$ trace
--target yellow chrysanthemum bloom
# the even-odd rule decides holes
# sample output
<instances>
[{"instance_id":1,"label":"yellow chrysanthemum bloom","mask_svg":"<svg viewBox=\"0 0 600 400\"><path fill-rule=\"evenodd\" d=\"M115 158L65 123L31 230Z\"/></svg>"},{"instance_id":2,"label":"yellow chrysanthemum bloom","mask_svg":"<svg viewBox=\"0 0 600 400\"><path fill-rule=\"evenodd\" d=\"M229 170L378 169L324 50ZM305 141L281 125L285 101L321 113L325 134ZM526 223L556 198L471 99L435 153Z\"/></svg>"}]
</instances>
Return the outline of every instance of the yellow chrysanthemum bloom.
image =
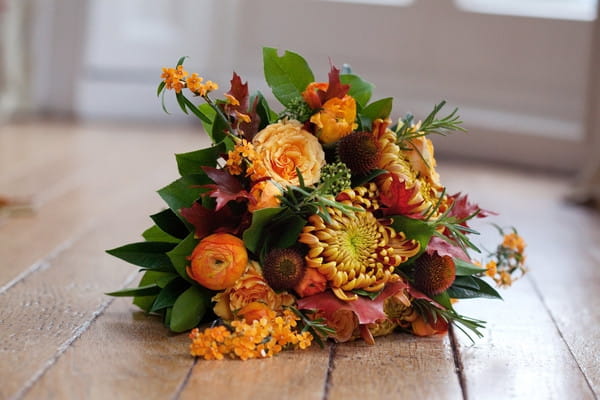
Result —
<instances>
[{"instance_id":1,"label":"yellow chrysanthemum bloom","mask_svg":"<svg viewBox=\"0 0 600 400\"><path fill-rule=\"evenodd\" d=\"M394 273L395 267L417 253L420 247L417 241L407 240L404 234L380 223L363 205L371 202L355 192L351 204L361 210L346 215L338 209L327 208L332 220L327 224L319 215L311 215L299 238L299 242L308 245L309 249L306 259L308 268L315 268L326 277L335 295L345 301L356 300L356 295L348 292L357 289L372 291L381 290L387 282L395 282L401 278Z\"/></svg>"}]
</instances>

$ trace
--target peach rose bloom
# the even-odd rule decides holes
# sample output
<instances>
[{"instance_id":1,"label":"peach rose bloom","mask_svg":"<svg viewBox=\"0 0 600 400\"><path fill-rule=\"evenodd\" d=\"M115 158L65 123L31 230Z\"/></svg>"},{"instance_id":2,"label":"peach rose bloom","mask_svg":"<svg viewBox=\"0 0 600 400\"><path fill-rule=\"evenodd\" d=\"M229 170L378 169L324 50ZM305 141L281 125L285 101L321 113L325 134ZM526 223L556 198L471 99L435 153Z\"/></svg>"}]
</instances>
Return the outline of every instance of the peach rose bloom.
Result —
<instances>
[{"instance_id":1,"label":"peach rose bloom","mask_svg":"<svg viewBox=\"0 0 600 400\"><path fill-rule=\"evenodd\" d=\"M327 325L335 330L335 333L332 338L339 342L346 342L352 339L354 332L359 326L359 322L357 314L354 311L346 309L339 309L334 312L331 315L327 320Z\"/></svg>"},{"instance_id":2,"label":"peach rose bloom","mask_svg":"<svg viewBox=\"0 0 600 400\"><path fill-rule=\"evenodd\" d=\"M325 156L322 148L317 138L302 128L302 124L294 120L277 122L267 126L254 137L253 144L261 158L268 176L284 186L293 185L298 185L299 181L296 169L299 169L306 185L312 185L319 181L321 168L325 163Z\"/></svg>"},{"instance_id":3,"label":"peach rose bloom","mask_svg":"<svg viewBox=\"0 0 600 400\"><path fill-rule=\"evenodd\" d=\"M259 264L255 261L250 261L246 271L235 283L232 287L214 296L212 300L216 303L214 307L214 312L220 317L225 320L232 320L237 312L244 307L253 302L259 302L263 303L272 310L281 310L283 306L292 305L295 300L293 296L286 292L276 293L266 282L261 273Z\"/></svg>"},{"instance_id":4,"label":"peach rose bloom","mask_svg":"<svg viewBox=\"0 0 600 400\"><path fill-rule=\"evenodd\" d=\"M326 290L327 284L327 278L316 269L314 268L307 268L305 273L301 280L294 288L297 294L301 297L305 297L317 294L322 292Z\"/></svg>"},{"instance_id":5,"label":"peach rose bloom","mask_svg":"<svg viewBox=\"0 0 600 400\"><path fill-rule=\"evenodd\" d=\"M356 104L353 97L347 95L340 99L336 97L330 99L323 104L322 110L311 117L310 122L314 123L317 127L316 135L322 144L332 144L353 131L358 126L355 122L356 116Z\"/></svg>"},{"instance_id":6,"label":"peach rose bloom","mask_svg":"<svg viewBox=\"0 0 600 400\"><path fill-rule=\"evenodd\" d=\"M243 242L240 238L227 233L216 233L203 238L194 249L189 259L192 263L185 268L188 276L205 287L212 290L222 290L232 286L240 277L244 271L248 262L248 256L247 251Z\"/></svg>"},{"instance_id":7,"label":"peach rose bloom","mask_svg":"<svg viewBox=\"0 0 600 400\"><path fill-rule=\"evenodd\" d=\"M270 181L266 180L257 183L253 185L250 191L250 195L252 195L256 201L255 203L250 202L248 205L248 211L253 212L265 208L279 207L280 201L278 197L282 194L276 186Z\"/></svg>"}]
</instances>

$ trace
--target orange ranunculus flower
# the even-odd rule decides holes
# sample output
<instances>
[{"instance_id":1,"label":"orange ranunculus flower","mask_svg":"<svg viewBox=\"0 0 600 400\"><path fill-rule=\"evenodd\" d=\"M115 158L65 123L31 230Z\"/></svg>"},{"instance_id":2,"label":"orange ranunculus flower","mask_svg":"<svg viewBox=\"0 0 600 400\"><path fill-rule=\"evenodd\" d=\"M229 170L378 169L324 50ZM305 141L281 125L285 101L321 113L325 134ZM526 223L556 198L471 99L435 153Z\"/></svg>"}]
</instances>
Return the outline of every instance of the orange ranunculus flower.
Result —
<instances>
[{"instance_id":1,"label":"orange ranunculus flower","mask_svg":"<svg viewBox=\"0 0 600 400\"><path fill-rule=\"evenodd\" d=\"M244 307L253 302L259 302L263 303L272 310L281 310L283 306L294 304L294 297L286 292L276 293L268 284L263 277L259 265L256 261L250 261L246 272L237 280L233 286L224 291L214 296L212 300L216 302L213 311L221 318L227 320L232 320L237 312Z\"/></svg>"},{"instance_id":2,"label":"orange ranunculus flower","mask_svg":"<svg viewBox=\"0 0 600 400\"><path fill-rule=\"evenodd\" d=\"M240 309L237 314L239 317L243 317L246 322L250 324L254 321L263 318L271 319L275 318L276 314L273 310L268 307L265 303L259 302L251 302L245 306Z\"/></svg>"},{"instance_id":3,"label":"orange ranunculus flower","mask_svg":"<svg viewBox=\"0 0 600 400\"><path fill-rule=\"evenodd\" d=\"M275 123L267 126L254 137L253 142L268 176L277 182L285 186L290 185L298 185L299 181L296 169L299 169L306 185L311 185L319 181L321 168L325 163L325 158L323 150L317 139L311 134L302 128L302 124L294 120Z\"/></svg>"},{"instance_id":4,"label":"orange ranunculus flower","mask_svg":"<svg viewBox=\"0 0 600 400\"><path fill-rule=\"evenodd\" d=\"M314 268L307 268L307 269L301 281L293 288L300 297L305 297L317 294L322 292L326 290L327 284L327 278L316 269Z\"/></svg>"},{"instance_id":5,"label":"orange ranunculus flower","mask_svg":"<svg viewBox=\"0 0 600 400\"><path fill-rule=\"evenodd\" d=\"M186 268L188 276L205 287L212 290L222 290L232 286L240 277L246 268L248 261L248 255L243 241L237 237L227 233L216 233L203 238L194 249L190 257L191 265Z\"/></svg>"},{"instance_id":6,"label":"orange ranunculus flower","mask_svg":"<svg viewBox=\"0 0 600 400\"><path fill-rule=\"evenodd\" d=\"M444 333L448 330L448 323L444 320L439 317L435 323L426 321L420 314L415 320L411 322L412 330L415 335L420 336L429 336L437 334Z\"/></svg>"},{"instance_id":7,"label":"orange ranunculus flower","mask_svg":"<svg viewBox=\"0 0 600 400\"><path fill-rule=\"evenodd\" d=\"M317 127L316 137L324 144L329 144L333 143L352 132L358 126L355 122L356 116L356 103L353 97L347 95L342 98L335 97L330 99L323 104L322 110L311 117L310 122L314 123Z\"/></svg>"},{"instance_id":8,"label":"orange ranunculus flower","mask_svg":"<svg viewBox=\"0 0 600 400\"><path fill-rule=\"evenodd\" d=\"M252 186L250 193L256 201L255 203L249 203L248 208L249 211L252 212L265 208L277 207L280 205L280 201L278 197L282 194L276 186L269 180L259 182Z\"/></svg>"},{"instance_id":9,"label":"orange ranunculus flower","mask_svg":"<svg viewBox=\"0 0 600 400\"><path fill-rule=\"evenodd\" d=\"M302 91L302 97L311 108L314 109L320 108L322 105L322 101L318 93L319 91L326 92L328 88L329 84L326 82L311 82L307 87L303 93Z\"/></svg>"}]
</instances>

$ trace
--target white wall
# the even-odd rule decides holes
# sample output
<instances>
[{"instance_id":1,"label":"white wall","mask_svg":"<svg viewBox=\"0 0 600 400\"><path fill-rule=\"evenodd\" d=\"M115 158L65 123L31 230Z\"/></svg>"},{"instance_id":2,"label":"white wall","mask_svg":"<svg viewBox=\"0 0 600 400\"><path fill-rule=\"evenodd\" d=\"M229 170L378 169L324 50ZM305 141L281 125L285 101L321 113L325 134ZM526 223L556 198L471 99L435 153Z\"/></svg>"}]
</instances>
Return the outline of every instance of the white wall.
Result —
<instances>
[{"instance_id":1,"label":"white wall","mask_svg":"<svg viewBox=\"0 0 600 400\"><path fill-rule=\"evenodd\" d=\"M165 119L154 93L161 66L174 64L180 55L190 55L189 68L221 83L224 89L233 69L249 80L252 88L266 90L262 76L261 47L266 45L300 52L306 57L319 77L325 80L330 58L335 64L350 63L356 72L375 84L377 97L394 96L396 117L408 110L422 116L441 98L460 108L465 124L473 133L435 141L441 152L532 164L548 168L574 169L579 165L582 153L592 22L479 14L460 11L451 0L417 0L407 7L301 0L182 0L176 3L165 0L94 0L89 8L85 62L77 90L76 112L84 118L118 117L123 118Z\"/></svg>"}]
</instances>

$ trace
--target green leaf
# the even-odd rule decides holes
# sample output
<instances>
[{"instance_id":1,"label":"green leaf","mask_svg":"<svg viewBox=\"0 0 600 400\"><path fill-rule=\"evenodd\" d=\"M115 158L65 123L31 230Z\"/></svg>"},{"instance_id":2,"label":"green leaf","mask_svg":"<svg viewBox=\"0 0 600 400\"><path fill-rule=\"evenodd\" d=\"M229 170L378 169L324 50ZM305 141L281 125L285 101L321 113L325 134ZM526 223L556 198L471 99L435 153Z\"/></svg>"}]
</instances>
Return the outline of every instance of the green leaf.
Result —
<instances>
[{"instance_id":1,"label":"green leaf","mask_svg":"<svg viewBox=\"0 0 600 400\"><path fill-rule=\"evenodd\" d=\"M414 239L418 241L421 247L418 254L411 259L415 259L425 251L428 244L435 231L435 226L428 223L426 221L414 219L403 216L393 216L392 228L398 232L404 232L408 238Z\"/></svg>"},{"instance_id":2,"label":"green leaf","mask_svg":"<svg viewBox=\"0 0 600 400\"><path fill-rule=\"evenodd\" d=\"M174 212L170 209L166 209L158 213L151 215L150 217L161 230L176 238L181 239L185 238L190 232L185 225Z\"/></svg>"},{"instance_id":3,"label":"green leaf","mask_svg":"<svg viewBox=\"0 0 600 400\"><path fill-rule=\"evenodd\" d=\"M149 285L142 286L135 288L128 288L112 292L106 293L106 295L117 297L121 297L144 296L149 296L159 294L160 290L159 286L155 284L151 284Z\"/></svg>"},{"instance_id":4,"label":"green leaf","mask_svg":"<svg viewBox=\"0 0 600 400\"><path fill-rule=\"evenodd\" d=\"M161 93L164 89L166 84L163 80L158 86L157 91L157 97L160 96Z\"/></svg>"},{"instance_id":5,"label":"green leaf","mask_svg":"<svg viewBox=\"0 0 600 400\"><path fill-rule=\"evenodd\" d=\"M197 186L213 183L206 175L188 175L175 181L158 191L158 193L161 197L177 215L181 220L181 218L178 212L181 208L190 207L200 196L200 194L205 192L209 189L197 187ZM187 221L182 219L183 222L187 224Z\"/></svg>"},{"instance_id":6,"label":"green leaf","mask_svg":"<svg viewBox=\"0 0 600 400\"><path fill-rule=\"evenodd\" d=\"M260 119L259 131L268 125L276 121L278 117L277 113L272 110L269 105L267 101L264 97L261 92L256 92L250 100L250 104L254 104L255 98L258 98L256 112Z\"/></svg>"},{"instance_id":7,"label":"green leaf","mask_svg":"<svg viewBox=\"0 0 600 400\"><path fill-rule=\"evenodd\" d=\"M381 99L370 104L363 109L361 113L362 117L368 118L371 122L379 118L384 119L388 118L392 110L393 97Z\"/></svg>"},{"instance_id":8,"label":"green leaf","mask_svg":"<svg viewBox=\"0 0 600 400\"><path fill-rule=\"evenodd\" d=\"M177 276L176 274L167 272L153 271L146 271L142 277L138 286L145 286L153 284L157 284L159 288L163 288L168 282ZM133 304L139 307L146 312L149 312L152 305L157 295L151 295L149 296L136 296L133 301Z\"/></svg>"},{"instance_id":9,"label":"green leaf","mask_svg":"<svg viewBox=\"0 0 600 400\"><path fill-rule=\"evenodd\" d=\"M382 293L383 289L380 290L375 292L370 292L360 289L356 289L351 292L353 292L360 296L368 297L370 300L374 300Z\"/></svg>"},{"instance_id":10,"label":"green leaf","mask_svg":"<svg viewBox=\"0 0 600 400\"><path fill-rule=\"evenodd\" d=\"M185 97L181 92L177 92L179 93L176 93L176 99L182 111L186 114L188 114L187 107L186 109Z\"/></svg>"},{"instance_id":11,"label":"green leaf","mask_svg":"<svg viewBox=\"0 0 600 400\"><path fill-rule=\"evenodd\" d=\"M250 227L243 232L243 240L245 245L251 252L255 253L259 247L259 243L264 239L263 235L263 231L267 223L273 218L285 209L278 207L276 208L265 208L254 212L252 216L252 222Z\"/></svg>"},{"instance_id":12,"label":"green leaf","mask_svg":"<svg viewBox=\"0 0 600 400\"><path fill-rule=\"evenodd\" d=\"M181 56L176 65L177 66L183 65L184 62L187 57L188 59L188 56Z\"/></svg>"},{"instance_id":13,"label":"green leaf","mask_svg":"<svg viewBox=\"0 0 600 400\"><path fill-rule=\"evenodd\" d=\"M448 310L453 310L452 304L450 298L450 297L447 292L444 292L434 297L433 300L434 300Z\"/></svg>"},{"instance_id":14,"label":"green leaf","mask_svg":"<svg viewBox=\"0 0 600 400\"><path fill-rule=\"evenodd\" d=\"M162 242L177 243L181 240L174 237L165 232L155 225L149 228L142 233L142 237L147 241L152 242Z\"/></svg>"},{"instance_id":15,"label":"green leaf","mask_svg":"<svg viewBox=\"0 0 600 400\"><path fill-rule=\"evenodd\" d=\"M363 185L371 181L378 176L384 174L388 173L389 171L381 169L375 169L371 171L368 173L370 174L352 177L352 187L362 186Z\"/></svg>"},{"instance_id":16,"label":"green leaf","mask_svg":"<svg viewBox=\"0 0 600 400\"><path fill-rule=\"evenodd\" d=\"M152 305L150 312L156 312L165 308L172 307L179 296L186 290L190 287L190 284L184 280L179 278L174 279L162 289L156 298Z\"/></svg>"},{"instance_id":17,"label":"green leaf","mask_svg":"<svg viewBox=\"0 0 600 400\"><path fill-rule=\"evenodd\" d=\"M462 260L463 259L454 258L454 262L456 267L456 276L464 276L478 274L486 271L486 268L482 268L469 262Z\"/></svg>"},{"instance_id":18,"label":"green leaf","mask_svg":"<svg viewBox=\"0 0 600 400\"><path fill-rule=\"evenodd\" d=\"M340 79L343 84L350 84L350 89L348 94L354 98L360 107L365 107L370 99L371 97L374 86L357 75L353 74L340 74Z\"/></svg>"},{"instance_id":19,"label":"green leaf","mask_svg":"<svg viewBox=\"0 0 600 400\"><path fill-rule=\"evenodd\" d=\"M175 332L182 332L191 329L200 323L206 311L210 304L211 293L207 290L196 286L191 286L178 297L173 306L170 321L170 329Z\"/></svg>"},{"instance_id":20,"label":"green leaf","mask_svg":"<svg viewBox=\"0 0 600 400\"><path fill-rule=\"evenodd\" d=\"M447 291L448 295L453 298L463 299L480 297L483 298L502 299L502 298L497 291L484 281L476 277L466 277L457 277L457 279ZM458 278L467 278L470 280L463 280ZM474 288L474 284L478 286L478 288Z\"/></svg>"},{"instance_id":21,"label":"green leaf","mask_svg":"<svg viewBox=\"0 0 600 400\"><path fill-rule=\"evenodd\" d=\"M198 243L198 240L194 238L194 233L190 233L188 236L171 251L167 253L167 255L178 274L183 278L189 282L194 282L189 277L186 272L186 268L189 263L188 258Z\"/></svg>"},{"instance_id":22,"label":"green leaf","mask_svg":"<svg viewBox=\"0 0 600 400\"><path fill-rule=\"evenodd\" d=\"M167 271L172 269L171 262L165 253L171 250L175 247L175 244L166 242L139 242L126 245L115 249L107 250L107 253L124 260L132 264L151 270L158 270Z\"/></svg>"},{"instance_id":23,"label":"green leaf","mask_svg":"<svg viewBox=\"0 0 600 400\"><path fill-rule=\"evenodd\" d=\"M207 103L200 104L198 108L209 120L205 122L204 120L201 121L204 129L206 133L210 136L212 134L212 130L214 122L217 117L217 113L211 105Z\"/></svg>"},{"instance_id":24,"label":"green leaf","mask_svg":"<svg viewBox=\"0 0 600 400\"><path fill-rule=\"evenodd\" d=\"M265 47L263 51L264 73L266 81L271 88L275 97L285 106L289 105L292 100L300 98L307 85L314 81L314 76L305 59L298 54L289 51L285 51L284 55L280 57L277 53L277 49Z\"/></svg>"},{"instance_id":25,"label":"green leaf","mask_svg":"<svg viewBox=\"0 0 600 400\"><path fill-rule=\"evenodd\" d=\"M218 145L212 147L190 152L177 154L175 155L180 175L184 176L196 174L205 174L201 168L203 166L216 167L216 161L220 154L225 150L223 145Z\"/></svg>"},{"instance_id":26,"label":"green leaf","mask_svg":"<svg viewBox=\"0 0 600 400\"><path fill-rule=\"evenodd\" d=\"M183 95L181 95L181 99L185 105L186 105L188 110L189 110L204 123L209 123L211 122L211 118L203 113L198 106L193 103Z\"/></svg>"},{"instance_id":27,"label":"green leaf","mask_svg":"<svg viewBox=\"0 0 600 400\"><path fill-rule=\"evenodd\" d=\"M269 244L278 248L287 248L293 246L297 241L299 235L307 222L304 218L290 212L290 215L279 221L274 225L269 227L267 235L274 240L269 240Z\"/></svg>"}]
</instances>

